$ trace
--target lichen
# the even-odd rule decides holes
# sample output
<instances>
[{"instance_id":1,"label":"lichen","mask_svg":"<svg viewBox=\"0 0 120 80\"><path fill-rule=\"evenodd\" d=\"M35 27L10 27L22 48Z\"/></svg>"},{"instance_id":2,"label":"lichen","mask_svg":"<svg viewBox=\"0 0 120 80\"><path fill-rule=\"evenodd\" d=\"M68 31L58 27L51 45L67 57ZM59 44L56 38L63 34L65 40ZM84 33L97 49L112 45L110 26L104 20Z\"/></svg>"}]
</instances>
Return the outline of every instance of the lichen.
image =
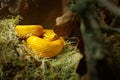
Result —
<instances>
[{"instance_id":1,"label":"lichen","mask_svg":"<svg viewBox=\"0 0 120 80\"><path fill-rule=\"evenodd\" d=\"M19 24L19 22L21 18L20 16L14 16L16 17L11 17L6 19L0 20L0 79L3 80L67 80L65 79L72 80L77 80L77 75L75 71L78 63L82 56L79 51L76 47L76 46L72 44L74 42L72 41L66 41L66 44L64 45L64 49L62 50L60 54L53 58L38 58L32 50L27 45L25 40L20 41L17 37L14 29L17 24ZM33 57L34 55L34 58L29 55L28 56L28 51ZM41 62L41 64L39 64L38 66L38 62ZM37 62L35 61L39 61Z\"/></svg>"}]
</instances>

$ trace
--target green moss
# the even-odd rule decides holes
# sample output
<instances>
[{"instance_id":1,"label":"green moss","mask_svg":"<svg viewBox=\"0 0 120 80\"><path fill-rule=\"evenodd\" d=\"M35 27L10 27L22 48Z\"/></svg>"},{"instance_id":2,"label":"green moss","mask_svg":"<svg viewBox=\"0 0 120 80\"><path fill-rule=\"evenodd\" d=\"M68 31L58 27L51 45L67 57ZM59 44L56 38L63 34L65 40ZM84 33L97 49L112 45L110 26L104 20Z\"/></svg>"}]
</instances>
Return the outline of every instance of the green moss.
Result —
<instances>
[{"instance_id":1,"label":"green moss","mask_svg":"<svg viewBox=\"0 0 120 80\"><path fill-rule=\"evenodd\" d=\"M6 19L0 20L0 76L1 80L67 80L77 80L77 75L75 71L76 68L78 63L82 56L80 55L79 50L77 50L75 45L71 45L73 44L71 43L75 41L66 41L64 48L59 55L53 58L43 58L39 59L30 49L30 48L26 46L30 52L36 59L37 60L43 64L39 65L38 66L38 62L34 61L36 60L34 59L27 55L28 56L25 56L27 52L21 44L22 43L24 43L26 45L26 42L24 41L19 41L14 30L15 26L20 23L19 22L21 18L20 16L17 16Z\"/></svg>"}]
</instances>

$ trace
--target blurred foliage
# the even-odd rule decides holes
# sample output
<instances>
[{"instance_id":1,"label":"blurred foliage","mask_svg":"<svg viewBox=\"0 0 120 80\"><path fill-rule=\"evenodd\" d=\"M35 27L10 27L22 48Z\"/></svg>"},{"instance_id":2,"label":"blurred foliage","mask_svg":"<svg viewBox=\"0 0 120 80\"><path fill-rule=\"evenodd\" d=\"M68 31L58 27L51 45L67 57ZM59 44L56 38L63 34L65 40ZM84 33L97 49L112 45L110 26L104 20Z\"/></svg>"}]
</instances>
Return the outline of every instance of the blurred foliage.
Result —
<instances>
[{"instance_id":1,"label":"blurred foliage","mask_svg":"<svg viewBox=\"0 0 120 80\"><path fill-rule=\"evenodd\" d=\"M120 31L120 29L118 28L114 28L116 27L117 21L120 15L120 11L118 6L117 8L117 6L119 2L118 0L115 0L115 2L112 0L73 0L75 1L71 6L72 11L74 12L78 12L78 14L81 18L80 22L81 26L80 27L82 36L84 43L85 53L87 68L87 74L88 80L120 80L119 74L120 76L120 71L118 67L119 65L120 59L119 60L117 56L119 56L120 57L119 53L119 46L120 40L118 37L114 37L117 35L113 33L119 33ZM105 33L107 34L107 37L106 38L102 40L101 37ZM104 44L104 40L105 41L108 40L107 43L107 45ZM111 39L108 36L113 36L110 41L107 39ZM118 34L119 37L120 35L120 34ZM101 11L100 9L101 7ZM108 13L109 11L109 15ZM118 24L117 26L119 26Z\"/></svg>"},{"instance_id":2,"label":"blurred foliage","mask_svg":"<svg viewBox=\"0 0 120 80\"><path fill-rule=\"evenodd\" d=\"M72 40L66 41L66 43L63 50L62 51L59 55L53 58L43 58L39 59L31 50L26 44L26 43L24 40L20 41L17 37L15 32L14 29L17 24L19 24L19 23L22 18L21 16L16 16L1 20L0 21L0 79L3 80L67 80L65 79L72 80L77 80L77 76L78 77L75 71L76 68L79 61L82 56L80 55L79 51L76 47L77 45L75 41L73 40L74 41L70 41ZM27 54L30 52L31 56L32 54L34 58L33 58ZM38 65L38 62L39 62L43 63ZM27 49L26 49L22 46L24 45ZM39 61L37 62L35 60Z\"/></svg>"}]
</instances>

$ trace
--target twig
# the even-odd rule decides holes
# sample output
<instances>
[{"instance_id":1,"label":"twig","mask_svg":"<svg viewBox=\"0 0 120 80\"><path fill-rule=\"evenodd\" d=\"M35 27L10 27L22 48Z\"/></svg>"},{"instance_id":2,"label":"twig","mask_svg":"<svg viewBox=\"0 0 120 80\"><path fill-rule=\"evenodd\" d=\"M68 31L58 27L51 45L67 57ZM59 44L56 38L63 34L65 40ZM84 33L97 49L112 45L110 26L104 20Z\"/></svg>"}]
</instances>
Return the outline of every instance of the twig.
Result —
<instances>
[{"instance_id":1,"label":"twig","mask_svg":"<svg viewBox=\"0 0 120 80\"><path fill-rule=\"evenodd\" d=\"M15 44L13 47L18 57L19 56L20 56L19 52L17 50Z\"/></svg>"},{"instance_id":2,"label":"twig","mask_svg":"<svg viewBox=\"0 0 120 80\"><path fill-rule=\"evenodd\" d=\"M40 65L42 64L42 62L37 60L30 52L27 48L26 45L22 44L23 47L27 53L31 58L35 60L36 63L37 61L38 65Z\"/></svg>"},{"instance_id":3,"label":"twig","mask_svg":"<svg viewBox=\"0 0 120 80\"><path fill-rule=\"evenodd\" d=\"M110 25L112 27L114 27L118 18L118 16L115 16L112 21Z\"/></svg>"},{"instance_id":4,"label":"twig","mask_svg":"<svg viewBox=\"0 0 120 80\"><path fill-rule=\"evenodd\" d=\"M109 33L114 33L112 32L120 33L120 28L114 28L110 26L101 26L100 28L101 30L106 32Z\"/></svg>"},{"instance_id":5,"label":"twig","mask_svg":"<svg viewBox=\"0 0 120 80\"><path fill-rule=\"evenodd\" d=\"M106 8L115 15L118 16L120 16L120 8L119 8L116 6L111 2L107 0L98 0L98 2L100 2L104 7L105 5L105 9Z\"/></svg>"}]
</instances>

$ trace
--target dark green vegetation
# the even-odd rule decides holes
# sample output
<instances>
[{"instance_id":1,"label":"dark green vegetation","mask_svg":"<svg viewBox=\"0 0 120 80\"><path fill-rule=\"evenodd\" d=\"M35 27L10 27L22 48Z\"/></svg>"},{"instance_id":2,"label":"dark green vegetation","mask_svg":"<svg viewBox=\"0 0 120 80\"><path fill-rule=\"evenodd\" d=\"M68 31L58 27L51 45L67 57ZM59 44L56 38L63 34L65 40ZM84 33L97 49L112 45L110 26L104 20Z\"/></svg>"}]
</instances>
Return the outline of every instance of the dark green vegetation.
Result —
<instances>
[{"instance_id":1,"label":"dark green vegetation","mask_svg":"<svg viewBox=\"0 0 120 80\"><path fill-rule=\"evenodd\" d=\"M118 48L115 53L114 50L115 49L120 47L115 45L117 44L118 46L120 42L119 35L120 37L120 28L115 28L115 24L117 24L117 20L120 16L120 11L119 6L118 8L120 2L117 0L75 0L73 4L71 6L72 11L78 13L78 16L79 14L81 20L80 21L81 26L80 27L81 32L83 40L84 40L86 61L87 67L87 74L88 80L120 80L119 74L120 76L120 70L119 68L114 66L114 65L119 66L118 64L114 63L115 62L119 63L120 62L118 59L114 59L118 57L115 57L115 55L119 56L118 54L120 53ZM106 47L109 45L105 45L104 42L105 42L104 39L102 39L102 37L105 33L107 34L107 38L105 40L110 39L109 37L113 37L112 39L113 43L111 44L111 40L106 41L109 42L110 45L108 46L115 46L111 49L113 50L109 50L110 48ZM110 12L109 13L113 14L112 15L108 17L114 16L115 17L111 18L111 22L107 23L105 20L107 14L105 14L106 10ZM101 11L98 9L102 8ZM100 12L104 11L103 12L103 13ZM118 41L116 41L117 38ZM114 68L115 70L112 69ZM115 37L116 39L114 39ZM114 34L115 33L117 34Z\"/></svg>"}]
</instances>

